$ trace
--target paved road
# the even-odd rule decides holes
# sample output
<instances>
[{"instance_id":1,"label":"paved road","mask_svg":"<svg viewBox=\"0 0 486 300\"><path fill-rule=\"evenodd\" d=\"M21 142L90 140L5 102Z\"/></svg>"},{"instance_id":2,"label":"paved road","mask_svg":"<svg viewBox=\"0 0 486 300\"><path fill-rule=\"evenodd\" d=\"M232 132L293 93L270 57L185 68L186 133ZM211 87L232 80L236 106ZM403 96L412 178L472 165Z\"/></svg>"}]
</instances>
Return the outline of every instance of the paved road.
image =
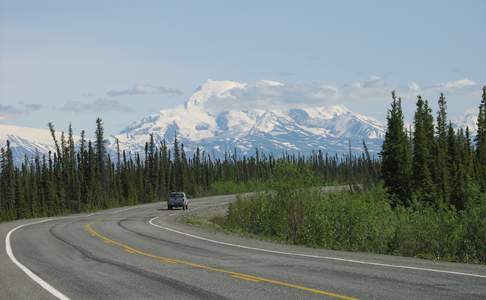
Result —
<instances>
[{"instance_id":1,"label":"paved road","mask_svg":"<svg viewBox=\"0 0 486 300\"><path fill-rule=\"evenodd\" d=\"M486 299L486 266L431 262L417 259L312 249L253 240L191 227L176 221L181 215L209 209L214 205L234 201L230 195L217 197L193 199L189 212L169 211L160 203L105 211L92 215L87 214L49 220L29 220L0 224L1 245L0 258L0 299L55 299L55 295L62 299L149 299L305 299L309 298L356 299ZM17 228L22 225L41 221L39 223ZM12 250L9 257L6 247Z\"/></svg>"}]
</instances>

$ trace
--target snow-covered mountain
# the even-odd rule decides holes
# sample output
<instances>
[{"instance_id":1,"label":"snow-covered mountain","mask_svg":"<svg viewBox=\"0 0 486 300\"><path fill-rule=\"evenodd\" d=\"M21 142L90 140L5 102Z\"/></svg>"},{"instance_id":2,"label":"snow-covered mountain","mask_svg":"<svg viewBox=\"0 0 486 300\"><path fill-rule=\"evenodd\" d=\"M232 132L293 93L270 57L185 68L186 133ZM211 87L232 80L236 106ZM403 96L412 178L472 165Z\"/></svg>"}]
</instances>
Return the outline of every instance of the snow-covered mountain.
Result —
<instances>
[{"instance_id":1,"label":"snow-covered mountain","mask_svg":"<svg viewBox=\"0 0 486 300\"><path fill-rule=\"evenodd\" d=\"M341 105L283 109L227 109L213 110L217 106L225 107L225 101L237 104L240 92L248 88L247 84L230 81L218 81L208 80L187 100L184 106L162 110L158 114L150 116L132 124L115 136L120 142L121 148L130 151L142 151L150 133L159 141L164 140L173 141L175 134L184 143L185 149L190 152L199 147L212 154L220 155L227 151L232 153L235 149L240 154L253 154L257 148L266 152L280 153L285 151L305 153L318 149L329 152L347 152L349 140L355 150L362 150L362 140L366 141L371 151L379 151L384 134L383 125L375 119L353 112ZM272 87L284 84L272 81L262 81L258 83Z\"/></svg>"},{"instance_id":2,"label":"snow-covered mountain","mask_svg":"<svg viewBox=\"0 0 486 300\"><path fill-rule=\"evenodd\" d=\"M162 110L158 113L133 123L118 134L109 138L108 152L112 154L115 150L115 137L120 141L121 149L131 151L143 151L145 142L149 140L149 134L153 134L157 141L167 140L170 144L176 135L184 145L186 151L191 152L198 147L213 155L219 156L227 152L249 155L254 154L256 147L264 152L280 153L284 151L306 153L316 149L332 153L347 152L349 140L355 151L362 151L362 141L365 140L370 150L376 153L380 149L384 133L383 125L377 120L351 111L345 107L339 105L298 108L272 109L253 108L247 109L224 109L226 102L231 102L235 108L239 106L239 94L252 87L247 84L231 81L218 81L208 80L180 107ZM46 155L49 150L54 151L54 144L48 129L39 129L0 124L0 147L4 147L9 139L15 160L20 163L24 156L32 157L37 153ZM261 81L257 85L273 88L284 84L272 81Z\"/></svg>"},{"instance_id":3,"label":"snow-covered mountain","mask_svg":"<svg viewBox=\"0 0 486 300\"><path fill-rule=\"evenodd\" d=\"M6 148L7 139L10 143L10 147L14 161L18 164L24 161L25 157L32 159L38 154L40 156L47 155L49 151L56 153L55 145L49 129L42 129L9 125L0 124L0 148ZM60 131L56 131L56 139L60 142L62 134ZM73 138L76 143L80 140L79 136L74 135ZM67 133L65 137L67 140Z\"/></svg>"},{"instance_id":4,"label":"snow-covered mountain","mask_svg":"<svg viewBox=\"0 0 486 300\"><path fill-rule=\"evenodd\" d=\"M7 140L10 142L10 147L15 161L20 162L26 155L30 158L36 155L36 153L43 154L48 153L49 150L54 151L55 147L49 130L8 125L0 124L0 147L5 147Z\"/></svg>"},{"instance_id":5,"label":"snow-covered mountain","mask_svg":"<svg viewBox=\"0 0 486 300\"><path fill-rule=\"evenodd\" d=\"M478 111L477 109L473 109L467 111L461 116L457 118L452 121L455 128L464 128L468 127L472 135L475 135L477 131L477 125Z\"/></svg>"}]
</instances>

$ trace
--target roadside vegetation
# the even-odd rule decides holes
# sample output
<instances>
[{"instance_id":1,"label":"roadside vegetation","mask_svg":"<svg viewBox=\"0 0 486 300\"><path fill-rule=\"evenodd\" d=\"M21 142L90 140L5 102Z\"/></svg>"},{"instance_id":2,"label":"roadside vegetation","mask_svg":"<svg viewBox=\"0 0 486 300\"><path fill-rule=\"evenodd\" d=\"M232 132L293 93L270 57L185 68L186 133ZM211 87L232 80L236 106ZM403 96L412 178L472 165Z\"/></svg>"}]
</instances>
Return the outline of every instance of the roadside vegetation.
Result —
<instances>
[{"instance_id":1,"label":"roadside vegetation","mask_svg":"<svg viewBox=\"0 0 486 300\"><path fill-rule=\"evenodd\" d=\"M457 210L453 207L438 208L418 203L408 206L392 206L391 197L381 184L366 191L329 193L321 192L315 189L305 189L298 182L286 180L283 185L276 185L272 193L260 193L240 199L230 205L227 216L213 221L227 231L259 235L265 238L295 244L328 249L367 252L417 257L438 260L474 263L486 263L486 196L478 192L472 198L471 205L462 210ZM301 172L294 172L294 178L298 178ZM292 167L282 166L284 170Z\"/></svg>"},{"instance_id":2,"label":"roadside vegetation","mask_svg":"<svg viewBox=\"0 0 486 300\"><path fill-rule=\"evenodd\" d=\"M363 186L365 191L328 194L306 188L314 185L320 179L309 169L299 169L292 165L280 165L280 175L272 184L273 193L261 193L230 205L227 217L218 223L227 230L242 231L296 244L339 250L360 251L417 257L440 260L486 264L486 86L479 109L477 133L473 142L468 128L455 130L447 118L445 96L440 94L436 125L428 101L418 97L413 129L405 129L400 99L393 93L393 102L388 114L386 135L381 156L381 181Z\"/></svg>"}]
</instances>

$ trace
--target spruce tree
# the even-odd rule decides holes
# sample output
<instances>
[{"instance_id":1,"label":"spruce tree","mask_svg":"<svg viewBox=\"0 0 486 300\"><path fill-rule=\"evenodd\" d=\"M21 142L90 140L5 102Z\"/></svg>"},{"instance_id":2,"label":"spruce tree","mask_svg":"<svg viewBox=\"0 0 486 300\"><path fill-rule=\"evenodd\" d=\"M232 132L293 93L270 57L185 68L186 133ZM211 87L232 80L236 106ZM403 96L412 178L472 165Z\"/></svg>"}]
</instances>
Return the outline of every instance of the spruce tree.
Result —
<instances>
[{"instance_id":1,"label":"spruce tree","mask_svg":"<svg viewBox=\"0 0 486 300\"><path fill-rule=\"evenodd\" d=\"M180 148L179 147L179 143L176 136L174 139L174 165L173 170L174 176L173 174L174 186L175 190L179 191L183 191L184 189L183 167Z\"/></svg>"},{"instance_id":2,"label":"spruce tree","mask_svg":"<svg viewBox=\"0 0 486 300\"><path fill-rule=\"evenodd\" d=\"M2 159L1 163L2 167L2 172L1 177L2 183L0 186L2 190L0 191L3 196L3 211L4 219L8 220L12 220L16 218L15 202L15 198L16 176L15 167L13 161L12 151L10 147L10 141L7 139L5 151L2 147L2 154L1 152Z\"/></svg>"},{"instance_id":3,"label":"spruce tree","mask_svg":"<svg viewBox=\"0 0 486 300\"><path fill-rule=\"evenodd\" d=\"M103 123L101 119L97 118L96 122L95 141L95 145L96 153L95 151L96 161L95 176L96 180L94 182L94 193L96 201L96 206L100 204L100 207L106 207L107 201L105 194L101 191L107 191L108 187L106 164L106 150L104 136L104 132Z\"/></svg>"},{"instance_id":4,"label":"spruce tree","mask_svg":"<svg viewBox=\"0 0 486 300\"><path fill-rule=\"evenodd\" d=\"M442 92L439 98L438 105L439 109L437 115L436 134L437 136L435 148L435 172L434 176L435 180L435 184L437 187L437 191L442 201L446 203L449 201L449 174L447 168L447 111L446 113L447 108L446 99Z\"/></svg>"},{"instance_id":5,"label":"spruce tree","mask_svg":"<svg viewBox=\"0 0 486 300\"><path fill-rule=\"evenodd\" d=\"M96 139L95 143L96 151L96 159L98 171L101 177L102 176L103 176L105 167L106 147L105 148L104 133L103 122L99 117L96 121L96 129L95 133Z\"/></svg>"},{"instance_id":6,"label":"spruce tree","mask_svg":"<svg viewBox=\"0 0 486 300\"><path fill-rule=\"evenodd\" d=\"M414 126L415 128L413 136L413 178L414 195L417 200L433 204L435 200L431 169L430 166L432 159L431 150L432 152L433 130L432 117L428 103L419 96L416 105L417 106L414 118Z\"/></svg>"},{"instance_id":7,"label":"spruce tree","mask_svg":"<svg viewBox=\"0 0 486 300\"><path fill-rule=\"evenodd\" d=\"M401 99L397 97L393 90L391 108L388 112L387 117L387 127L384 141L381 153L382 163L382 175L385 187L394 196L392 200L394 205L400 204L409 205L411 196L411 162L410 147L404 125L404 118L401 106Z\"/></svg>"},{"instance_id":8,"label":"spruce tree","mask_svg":"<svg viewBox=\"0 0 486 300\"><path fill-rule=\"evenodd\" d=\"M448 160L447 164L449 176L452 180L451 179L450 196L450 200L449 204L454 206L458 209L464 209L467 201L466 196L466 176L463 164L461 158L462 145L460 145L464 143L464 136L460 130L458 134L456 134L453 128L452 123L449 123L448 128L447 142Z\"/></svg>"},{"instance_id":9,"label":"spruce tree","mask_svg":"<svg viewBox=\"0 0 486 300\"><path fill-rule=\"evenodd\" d=\"M482 99L479 108L479 112L477 122L477 132L475 140L476 144L476 157L478 164L478 177L480 185L483 191L486 191L486 86L484 86L482 90Z\"/></svg>"}]
</instances>

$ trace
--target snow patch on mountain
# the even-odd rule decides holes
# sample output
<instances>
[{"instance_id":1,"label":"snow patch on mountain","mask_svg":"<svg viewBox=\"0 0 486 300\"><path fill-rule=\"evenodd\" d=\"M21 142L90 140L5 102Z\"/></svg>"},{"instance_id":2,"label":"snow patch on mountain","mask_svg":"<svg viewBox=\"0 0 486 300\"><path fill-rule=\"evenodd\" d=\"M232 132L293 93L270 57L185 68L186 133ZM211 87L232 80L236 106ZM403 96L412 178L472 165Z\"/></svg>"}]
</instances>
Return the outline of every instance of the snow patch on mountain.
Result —
<instances>
[{"instance_id":1,"label":"snow patch on mountain","mask_svg":"<svg viewBox=\"0 0 486 300\"><path fill-rule=\"evenodd\" d=\"M363 139L372 153L380 151L384 135L384 125L373 118L356 113L341 105L335 105L307 107L273 107L265 109L243 105L244 109L234 108L245 99L239 99L243 92L262 86L268 93L259 94L259 97L275 97L272 89L284 88L284 83L266 80L251 84L228 81L207 80L182 106L160 110L157 114L151 115L131 124L115 136L109 137L107 147L109 153L113 154L116 149L115 139L118 139L122 150L143 152L145 143L149 140L149 135L153 134L157 143L165 140L171 143L176 135L184 145L186 151L191 152L198 147L210 155L221 156L226 152L232 152L236 149L239 154L254 155L256 147L261 151L274 153L291 152L308 153L315 150L321 150L332 153L347 152L351 141L352 151L361 151ZM55 150L49 130L21 127L9 125L0 125L0 146L4 147L8 139L11 143L12 150L17 160L21 161L25 155L32 157L38 153L42 155ZM228 107L224 106L225 101L232 102ZM266 99L262 98L261 102L265 103ZM56 132L59 140L60 133Z\"/></svg>"},{"instance_id":2,"label":"snow patch on mountain","mask_svg":"<svg viewBox=\"0 0 486 300\"><path fill-rule=\"evenodd\" d=\"M380 122L370 117L355 113L342 105L281 109L256 109L211 111L205 107L211 104L212 99L238 101L238 92L249 88L249 84L230 81L221 81L207 80L188 100L184 106L169 109L161 110L158 115L153 115L131 125L116 136L123 150L140 151L151 133L157 141L167 140L172 141L176 135L184 144L188 152L199 147L212 154L219 155L226 151L240 150L242 154L251 154L257 148L270 152L292 151L307 152L320 149L332 152L342 152L348 150L348 140L360 149L363 139L369 144L372 151L378 151L384 136L384 127ZM262 80L255 84L271 87L282 86L283 83L266 80Z\"/></svg>"},{"instance_id":3,"label":"snow patch on mountain","mask_svg":"<svg viewBox=\"0 0 486 300\"><path fill-rule=\"evenodd\" d=\"M245 89L247 86L247 84L235 82L236 81L223 81L207 80L202 86L198 88L185 104L186 109L199 106L200 108L207 101L213 97L222 98L234 98L231 92L237 89Z\"/></svg>"},{"instance_id":4,"label":"snow patch on mountain","mask_svg":"<svg viewBox=\"0 0 486 300\"><path fill-rule=\"evenodd\" d=\"M41 129L8 125L0 124L0 147L6 147L7 139L10 143L10 148L15 161L20 162L26 156L30 159L37 154L42 155L47 153L50 151L55 151L55 148L50 131L46 129ZM56 132L56 138L60 139L60 133Z\"/></svg>"},{"instance_id":5,"label":"snow patch on mountain","mask_svg":"<svg viewBox=\"0 0 486 300\"><path fill-rule=\"evenodd\" d=\"M472 135L475 135L477 131L477 124L478 112L479 112L477 108L473 108L475 109L470 109L465 112L464 114L457 118L455 118L452 122L454 127L457 128L462 128L464 129L469 128L470 131Z\"/></svg>"}]
</instances>

